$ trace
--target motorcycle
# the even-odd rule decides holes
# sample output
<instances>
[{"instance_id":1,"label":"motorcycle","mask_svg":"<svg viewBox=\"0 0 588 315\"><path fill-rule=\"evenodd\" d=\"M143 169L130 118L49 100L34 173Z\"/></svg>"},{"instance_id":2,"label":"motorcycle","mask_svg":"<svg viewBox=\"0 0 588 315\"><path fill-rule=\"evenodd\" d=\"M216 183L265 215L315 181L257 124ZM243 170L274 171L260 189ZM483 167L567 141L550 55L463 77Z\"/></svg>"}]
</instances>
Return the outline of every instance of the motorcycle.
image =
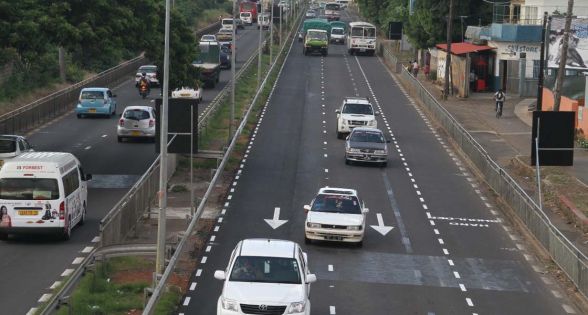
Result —
<instances>
[{"instance_id":1,"label":"motorcycle","mask_svg":"<svg viewBox=\"0 0 588 315\"><path fill-rule=\"evenodd\" d=\"M148 86L145 84L141 84L139 87L139 93L142 97L144 99L148 96L149 92Z\"/></svg>"}]
</instances>

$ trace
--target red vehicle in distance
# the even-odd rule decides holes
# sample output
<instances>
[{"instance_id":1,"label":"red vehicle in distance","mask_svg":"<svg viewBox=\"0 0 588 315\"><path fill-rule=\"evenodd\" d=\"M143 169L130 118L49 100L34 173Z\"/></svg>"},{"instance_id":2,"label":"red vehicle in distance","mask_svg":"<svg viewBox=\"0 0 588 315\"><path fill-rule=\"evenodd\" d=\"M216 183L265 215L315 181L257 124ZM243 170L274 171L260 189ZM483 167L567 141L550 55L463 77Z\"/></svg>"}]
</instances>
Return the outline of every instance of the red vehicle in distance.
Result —
<instances>
[{"instance_id":1,"label":"red vehicle in distance","mask_svg":"<svg viewBox=\"0 0 588 315\"><path fill-rule=\"evenodd\" d=\"M251 13L252 22L254 23L257 22L258 12L257 8L258 6L257 2L249 1L244 1L239 4L239 13L247 12Z\"/></svg>"}]
</instances>

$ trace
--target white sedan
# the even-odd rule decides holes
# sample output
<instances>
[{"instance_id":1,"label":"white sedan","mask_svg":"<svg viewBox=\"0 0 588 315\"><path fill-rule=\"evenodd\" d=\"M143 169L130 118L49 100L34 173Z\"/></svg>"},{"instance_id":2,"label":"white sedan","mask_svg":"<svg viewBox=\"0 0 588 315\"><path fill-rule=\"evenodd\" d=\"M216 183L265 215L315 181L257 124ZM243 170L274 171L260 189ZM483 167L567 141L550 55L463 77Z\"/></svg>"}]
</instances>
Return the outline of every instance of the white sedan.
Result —
<instances>
[{"instance_id":1,"label":"white sedan","mask_svg":"<svg viewBox=\"0 0 588 315\"><path fill-rule=\"evenodd\" d=\"M198 100L198 102L202 102L203 92L202 87L198 86L196 89L185 87L180 88L182 89L177 89L173 91L172 92L172 98L189 98Z\"/></svg>"}]
</instances>

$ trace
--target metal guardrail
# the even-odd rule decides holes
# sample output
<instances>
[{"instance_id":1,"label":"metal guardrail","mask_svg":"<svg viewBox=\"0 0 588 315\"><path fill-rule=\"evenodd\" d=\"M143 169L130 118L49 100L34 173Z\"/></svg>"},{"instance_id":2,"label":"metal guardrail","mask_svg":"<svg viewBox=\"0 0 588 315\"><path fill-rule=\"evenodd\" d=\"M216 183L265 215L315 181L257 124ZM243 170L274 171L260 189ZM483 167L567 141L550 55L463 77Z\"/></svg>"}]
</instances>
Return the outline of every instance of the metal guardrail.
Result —
<instances>
[{"instance_id":1,"label":"metal guardrail","mask_svg":"<svg viewBox=\"0 0 588 315\"><path fill-rule=\"evenodd\" d=\"M549 253L554 262L563 270L584 296L588 297L588 256L579 250L550 220L537 204L498 163L494 161L488 153L458 121L444 108L437 101L404 67L400 67L400 78L412 92L418 96L422 103L453 139L461 149L477 167L490 187L512 208L520 220L525 224L527 228ZM383 58L392 64L398 63L396 58L386 47L381 48Z\"/></svg>"},{"instance_id":2,"label":"metal guardrail","mask_svg":"<svg viewBox=\"0 0 588 315\"><path fill-rule=\"evenodd\" d=\"M240 124L231 140L230 144L206 191L197 208L196 212L178 245L165 270L153 292L142 314L147 315L152 314L160 297L163 292L168 279L173 271L181 253L183 248L196 225L203 211L209 196L216 184L216 182L222 173L237 142L238 138L245 126L254 104L256 103L277 63L278 57L267 72L248 109L242 119ZM278 72L281 73L285 63L285 49L290 43L289 53L294 42L294 35L298 27L292 27L287 39L284 43L278 56L284 56L284 60ZM297 23L292 24L298 26L300 21L300 15ZM269 97L273 94L273 88L272 90Z\"/></svg>"}]
</instances>

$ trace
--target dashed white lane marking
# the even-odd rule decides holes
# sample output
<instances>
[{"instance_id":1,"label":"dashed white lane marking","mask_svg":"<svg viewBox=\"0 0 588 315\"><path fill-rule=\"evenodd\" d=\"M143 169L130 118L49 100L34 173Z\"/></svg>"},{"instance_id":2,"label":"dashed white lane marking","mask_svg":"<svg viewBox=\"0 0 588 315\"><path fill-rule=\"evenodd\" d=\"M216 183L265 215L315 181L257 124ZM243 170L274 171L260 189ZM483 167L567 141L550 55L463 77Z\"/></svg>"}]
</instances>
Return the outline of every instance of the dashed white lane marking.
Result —
<instances>
[{"instance_id":1,"label":"dashed white lane marking","mask_svg":"<svg viewBox=\"0 0 588 315\"><path fill-rule=\"evenodd\" d=\"M447 255L449 255L449 251L445 248L442 249L444 254Z\"/></svg>"},{"instance_id":2,"label":"dashed white lane marking","mask_svg":"<svg viewBox=\"0 0 588 315\"><path fill-rule=\"evenodd\" d=\"M455 278L458 279L460 279L461 278L458 272L456 271L453 272Z\"/></svg>"},{"instance_id":3,"label":"dashed white lane marking","mask_svg":"<svg viewBox=\"0 0 588 315\"><path fill-rule=\"evenodd\" d=\"M223 221L223 217L219 217L217 221L219 222L217 223L222 223Z\"/></svg>"},{"instance_id":4,"label":"dashed white lane marking","mask_svg":"<svg viewBox=\"0 0 588 315\"><path fill-rule=\"evenodd\" d=\"M189 289L190 291L194 291L197 285L197 284L196 282L192 282Z\"/></svg>"},{"instance_id":5,"label":"dashed white lane marking","mask_svg":"<svg viewBox=\"0 0 588 315\"><path fill-rule=\"evenodd\" d=\"M439 235L441 233L437 230L439 229L435 229L433 230L436 235Z\"/></svg>"},{"instance_id":6,"label":"dashed white lane marking","mask_svg":"<svg viewBox=\"0 0 588 315\"><path fill-rule=\"evenodd\" d=\"M327 169L324 170L326 174L327 173L330 171Z\"/></svg>"},{"instance_id":7,"label":"dashed white lane marking","mask_svg":"<svg viewBox=\"0 0 588 315\"><path fill-rule=\"evenodd\" d=\"M66 277L70 275L74 272L74 269L66 269L61 275L62 277Z\"/></svg>"},{"instance_id":8,"label":"dashed white lane marking","mask_svg":"<svg viewBox=\"0 0 588 315\"><path fill-rule=\"evenodd\" d=\"M62 281L56 281L50 286L50 290L51 288L52 290L58 288L62 283Z\"/></svg>"},{"instance_id":9,"label":"dashed white lane marking","mask_svg":"<svg viewBox=\"0 0 588 315\"><path fill-rule=\"evenodd\" d=\"M215 234L214 236L213 234L210 239L211 242L214 242L216 238Z\"/></svg>"},{"instance_id":10,"label":"dashed white lane marking","mask_svg":"<svg viewBox=\"0 0 588 315\"><path fill-rule=\"evenodd\" d=\"M43 303L48 301L52 296L52 294L44 294L39 298L38 302Z\"/></svg>"},{"instance_id":11,"label":"dashed white lane marking","mask_svg":"<svg viewBox=\"0 0 588 315\"><path fill-rule=\"evenodd\" d=\"M443 239L439 238L438 237L438 241L442 246L444 243Z\"/></svg>"},{"instance_id":12,"label":"dashed white lane marking","mask_svg":"<svg viewBox=\"0 0 588 315\"><path fill-rule=\"evenodd\" d=\"M82 263L84 259L84 257L77 257L73 260L72 264L75 265L77 265Z\"/></svg>"},{"instance_id":13,"label":"dashed white lane marking","mask_svg":"<svg viewBox=\"0 0 588 315\"><path fill-rule=\"evenodd\" d=\"M333 265L329 264L328 267L328 271L330 271L330 272L334 271L334 269Z\"/></svg>"},{"instance_id":14,"label":"dashed white lane marking","mask_svg":"<svg viewBox=\"0 0 588 315\"><path fill-rule=\"evenodd\" d=\"M329 309L331 315L336 314L336 311L335 306L330 306Z\"/></svg>"},{"instance_id":15,"label":"dashed white lane marking","mask_svg":"<svg viewBox=\"0 0 588 315\"><path fill-rule=\"evenodd\" d=\"M464 285L460 283L459 286L461 290L461 291L466 292L467 291L465 285Z\"/></svg>"},{"instance_id":16,"label":"dashed white lane marking","mask_svg":"<svg viewBox=\"0 0 588 315\"><path fill-rule=\"evenodd\" d=\"M200 277L202 273L202 269L198 269L196 272L196 276L195 274L196 277Z\"/></svg>"},{"instance_id":17,"label":"dashed white lane marking","mask_svg":"<svg viewBox=\"0 0 588 315\"><path fill-rule=\"evenodd\" d=\"M221 211L221 215L225 215L226 213L226 209L222 209Z\"/></svg>"},{"instance_id":18,"label":"dashed white lane marking","mask_svg":"<svg viewBox=\"0 0 588 315\"><path fill-rule=\"evenodd\" d=\"M552 283L554 282L550 279L546 277L540 277L543 282L548 285L554 284Z\"/></svg>"},{"instance_id":19,"label":"dashed white lane marking","mask_svg":"<svg viewBox=\"0 0 588 315\"><path fill-rule=\"evenodd\" d=\"M101 238L98 236L97 236L93 238L91 242L94 243L100 242Z\"/></svg>"},{"instance_id":20,"label":"dashed white lane marking","mask_svg":"<svg viewBox=\"0 0 588 315\"><path fill-rule=\"evenodd\" d=\"M471 299L470 298L466 298L466 304L467 302L468 306L473 307L474 305Z\"/></svg>"},{"instance_id":21,"label":"dashed white lane marking","mask_svg":"<svg viewBox=\"0 0 588 315\"><path fill-rule=\"evenodd\" d=\"M37 314L38 308L34 307L35 308L31 308L26 314L27 315L33 315Z\"/></svg>"},{"instance_id":22,"label":"dashed white lane marking","mask_svg":"<svg viewBox=\"0 0 588 315\"><path fill-rule=\"evenodd\" d=\"M202 260L201 258L201 263L204 264L205 264L207 260L207 256L203 256Z\"/></svg>"},{"instance_id":23,"label":"dashed white lane marking","mask_svg":"<svg viewBox=\"0 0 588 315\"><path fill-rule=\"evenodd\" d=\"M220 227L221 226L215 226L214 231L217 232L219 231Z\"/></svg>"},{"instance_id":24,"label":"dashed white lane marking","mask_svg":"<svg viewBox=\"0 0 588 315\"><path fill-rule=\"evenodd\" d=\"M88 253L92 251L94 247L89 246L87 247L86 247L80 252L84 253Z\"/></svg>"},{"instance_id":25,"label":"dashed white lane marking","mask_svg":"<svg viewBox=\"0 0 588 315\"><path fill-rule=\"evenodd\" d=\"M191 298L190 297L186 297L183 303L183 306L188 306L190 302Z\"/></svg>"},{"instance_id":26,"label":"dashed white lane marking","mask_svg":"<svg viewBox=\"0 0 588 315\"><path fill-rule=\"evenodd\" d=\"M91 146L88 146L84 148L84 150L88 150L91 149Z\"/></svg>"},{"instance_id":27,"label":"dashed white lane marking","mask_svg":"<svg viewBox=\"0 0 588 315\"><path fill-rule=\"evenodd\" d=\"M566 304L562 304L562 308L569 314L576 314L575 310L570 306Z\"/></svg>"},{"instance_id":28,"label":"dashed white lane marking","mask_svg":"<svg viewBox=\"0 0 588 315\"><path fill-rule=\"evenodd\" d=\"M205 252L210 252L212 247L210 245L206 247Z\"/></svg>"},{"instance_id":29,"label":"dashed white lane marking","mask_svg":"<svg viewBox=\"0 0 588 315\"><path fill-rule=\"evenodd\" d=\"M104 138L108 136L107 135L105 134L100 137Z\"/></svg>"}]
</instances>

